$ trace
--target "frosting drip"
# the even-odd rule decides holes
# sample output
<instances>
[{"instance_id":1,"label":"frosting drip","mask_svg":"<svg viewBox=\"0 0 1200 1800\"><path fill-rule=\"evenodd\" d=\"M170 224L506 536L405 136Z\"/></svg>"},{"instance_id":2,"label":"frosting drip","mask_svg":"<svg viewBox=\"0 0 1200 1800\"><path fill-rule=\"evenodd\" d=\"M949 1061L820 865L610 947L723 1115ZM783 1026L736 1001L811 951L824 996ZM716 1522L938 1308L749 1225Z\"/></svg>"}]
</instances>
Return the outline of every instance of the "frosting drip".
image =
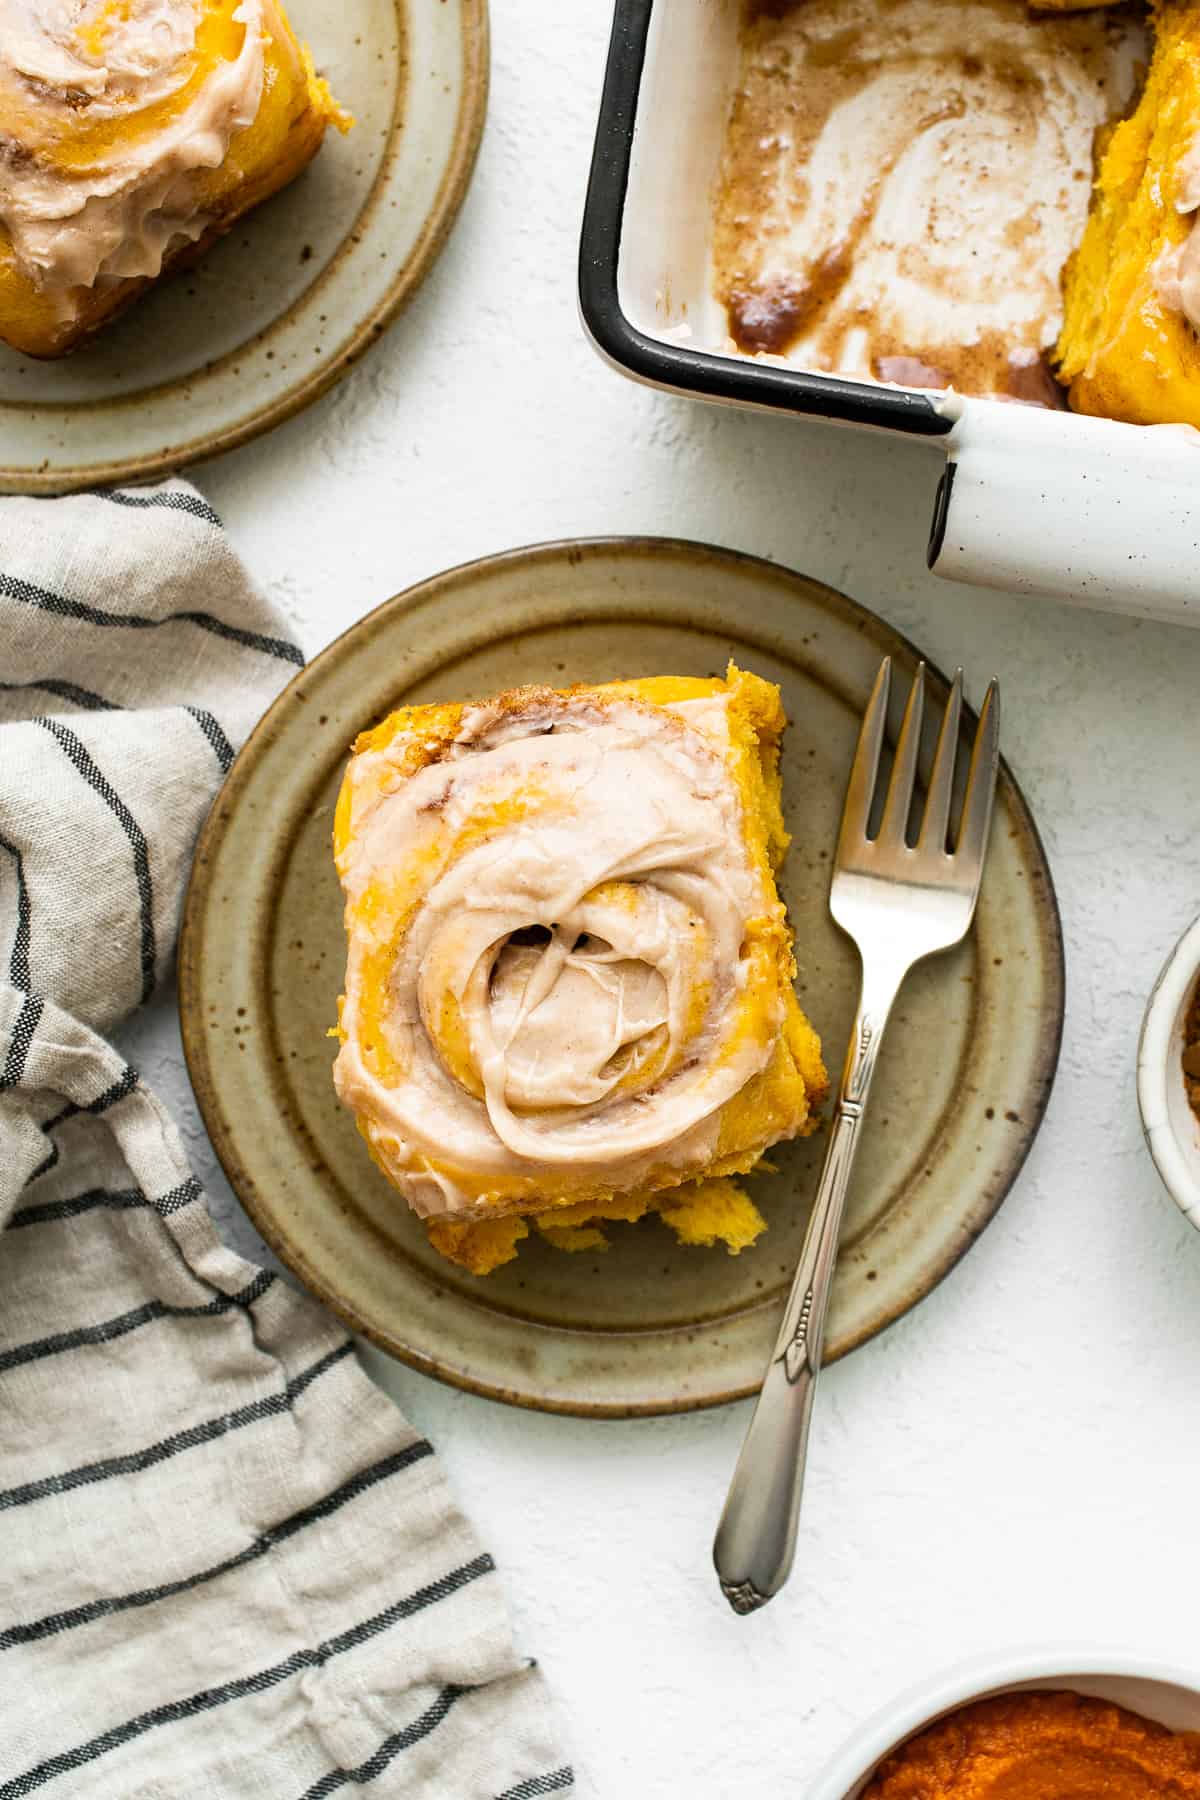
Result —
<instances>
[{"instance_id":1,"label":"frosting drip","mask_svg":"<svg viewBox=\"0 0 1200 1800\"><path fill-rule=\"evenodd\" d=\"M339 860L352 936L335 1081L342 1099L370 1123L370 1140L392 1179L422 1216L462 1216L481 1210L486 1181L527 1175L571 1185L585 1179L629 1192L652 1170L701 1168L714 1154L720 1108L767 1064L784 1017L776 984L765 999L755 959L755 934L783 929L783 909L742 840L740 798L723 759L725 717L703 699L659 707L530 689L517 710L471 709L447 754L399 781L390 771L403 759L403 740L356 756L348 780L378 797Z\"/></svg>"},{"instance_id":2,"label":"frosting drip","mask_svg":"<svg viewBox=\"0 0 1200 1800\"><path fill-rule=\"evenodd\" d=\"M210 9L200 0L0 0L0 217L19 263L44 291L57 294L111 280L157 276L168 251L200 237L210 222L198 193L198 176L223 164L234 136L255 121L263 88L265 0L221 0Z\"/></svg>"},{"instance_id":3,"label":"frosting drip","mask_svg":"<svg viewBox=\"0 0 1200 1800\"><path fill-rule=\"evenodd\" d=\"M1155 270L1157 291L1164 304L1185 316L1194 329L1200 332L1200 220L1193 215L1187 237L1159 257ZM1200 214L1200 138L1194 140L1181 160L1177 171L1175 210L1183 216Z\"/></svg>"}]
</instances>

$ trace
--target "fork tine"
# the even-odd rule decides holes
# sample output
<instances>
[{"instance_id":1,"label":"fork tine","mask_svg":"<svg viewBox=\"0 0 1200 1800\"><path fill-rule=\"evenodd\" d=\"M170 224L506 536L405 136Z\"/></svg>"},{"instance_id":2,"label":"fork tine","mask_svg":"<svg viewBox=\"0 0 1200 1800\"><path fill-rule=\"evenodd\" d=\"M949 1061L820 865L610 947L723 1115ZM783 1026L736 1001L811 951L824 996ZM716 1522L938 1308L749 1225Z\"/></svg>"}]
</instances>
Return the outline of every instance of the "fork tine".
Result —
<instances>
[{"instance_id":1,"label":"fork tine","mask_svg":"<svg viewBox=\"0 0 1200 1800\"><path fill-rule=\"evenodd\" d=\"M949 695L939 734L919 839L919 848L946 852L960 724L964 672L959 668L956 673Z\"/></svg>"},{"instance_id":2,"label":"fork tine","mask_svg":"<svg viewBox=\"0 0 1200 1800\"><path fill-rule=\"evenodd\" d=\"M889 700L892 668L891 659L888 655L881 663L862 723L848 785L839 838L838 860L843 846L866 839L878 772Z\"/></svg>"},{"instance_id":3,"label":"fork tine","mask_svg":"<svg viewBox=\"0 0 1200 1800\"><path fill-rule=\"evenodd\" d=\"M956 859L970 860L975 866L975 879L978 884L986 848L999 761L1000 700L998 683L994 679L989 686L979 718L979 723L971 759L961 829L955 851Z\"/></svg>"},{"instance_id":4,"label":"fork tine","mask_svg":"<svg viewBox=\"0 0 1200 1800\"><path fill-rule=\"evenodd\" d=\"M902 846L905 842L915 783L923 720L926 664L922 661L918 665L906 706L896 750L886 804L879 834L879 842L896 847Z\"/></svg>"}]
</instances>

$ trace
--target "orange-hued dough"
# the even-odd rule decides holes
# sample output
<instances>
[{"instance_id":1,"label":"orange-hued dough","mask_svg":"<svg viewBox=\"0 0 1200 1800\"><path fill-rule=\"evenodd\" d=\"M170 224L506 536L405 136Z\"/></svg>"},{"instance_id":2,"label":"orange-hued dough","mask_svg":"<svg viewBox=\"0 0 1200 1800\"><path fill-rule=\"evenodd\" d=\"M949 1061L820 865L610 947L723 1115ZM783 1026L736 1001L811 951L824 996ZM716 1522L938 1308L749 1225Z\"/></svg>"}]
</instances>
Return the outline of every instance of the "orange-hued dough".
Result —
<instances>
[{"instance_id":1,"label":"orange-hued dough","mask_svg":"<svg viewBox=\"0 0 1200 1800\"><path fill-rule=\"evenodd\" d=\"M1065 319L1057 348L1058 373L1074 410L1136 423L1185 423L1200 427L1200 338L1183 312L1163 299L1161 264L1191 233L1194 215L1178 210L1183 164L1200 132L1200 5L1163 0L1154 9L1155 44L1144 90L1132 115L1114 128L1102 152L1092 207L1081 244L1068 264L1064 280Z\"/></svg>"},{"instance_id":2,"label":"orange-hued dough","mask_svg":"<svg viewBox=\"0 0 1200 1800\"><path fill-rule=\"evenodd\" d=\"M766 1223L736 1178L751 1172L774 1143L813 1131L827 1082L818 1039L795 998L793 941L774 879L788 840L781 812L779 741L786 722L777 687L731 666L725 679L657 677L568 689L518 688L476 708L448 704L403 708L358 739L335 812L334 850L347 901L348 962L335 1081L380 1168L424 1221L434 1248L478 1276L511 1260L532 1233L565 1251L603 1251L606 1225L658 1213L684 1243L739 1251L753 1243ZM706 1080L725 1084L691 1116L688 1100Z\"/></svg>"}]
</instances>

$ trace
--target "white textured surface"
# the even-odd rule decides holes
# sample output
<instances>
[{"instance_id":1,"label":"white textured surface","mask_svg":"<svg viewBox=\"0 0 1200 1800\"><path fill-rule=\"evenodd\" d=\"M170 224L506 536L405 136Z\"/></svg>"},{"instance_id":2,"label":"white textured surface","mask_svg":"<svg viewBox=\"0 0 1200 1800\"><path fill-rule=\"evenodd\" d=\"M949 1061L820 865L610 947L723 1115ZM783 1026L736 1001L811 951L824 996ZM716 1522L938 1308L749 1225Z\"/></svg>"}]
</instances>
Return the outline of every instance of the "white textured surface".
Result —
<instances>
[{"instance_id":1,"label":"white textured surface","mask_svg":"<svg viewBox=\"0 0 1200 1800\"><path fill-rule=\"evenodd\" d=\"M677 1420L608 1425L520 1415L394 1369L386 1382L414 1421L429 1432L508 1579L521 1644L541 1658L565 1709L587 1800L678 1800L678 1796L804 1795L815 1769L865 1713L940 1663L1017 1639L1102 1637L1195 1661L1193 1494L1200 1480L1195 1401L1200 1345L1200 1240L1162 1192L1139 1135L1133 1073L1142 1006L1161 961L1200 903L1196 734L1200 632L1108 618L946 585L924 574L924 540L940 458L913 446L657 397L606 371L581 339L573 298L577 233L607 32L606 6L495 0L493 109L474 186L449 249L415 305L347 382L305 417L199 475L261 582L285 605L310 653L397 588L464 558L559 534L637 531L705 537L782 560L842 587L917 639L943 666L964 662L976 696L993 670L1004 680L1006 750L1036 809L1056 874L1069 947L1067 1035L1050 1117L1015 1192L959 1270L909 1318L828 1374L820 1395L797 1571L785 1595L749 1621L729 1613L709 1568L710 1537L748 1412L744 1406ZM124 1040L174 1107L227 1233L252 1252L255 1238L216 1170L190 1100L171 1007L161 1002Z\"/></svg>"}]
</instances>

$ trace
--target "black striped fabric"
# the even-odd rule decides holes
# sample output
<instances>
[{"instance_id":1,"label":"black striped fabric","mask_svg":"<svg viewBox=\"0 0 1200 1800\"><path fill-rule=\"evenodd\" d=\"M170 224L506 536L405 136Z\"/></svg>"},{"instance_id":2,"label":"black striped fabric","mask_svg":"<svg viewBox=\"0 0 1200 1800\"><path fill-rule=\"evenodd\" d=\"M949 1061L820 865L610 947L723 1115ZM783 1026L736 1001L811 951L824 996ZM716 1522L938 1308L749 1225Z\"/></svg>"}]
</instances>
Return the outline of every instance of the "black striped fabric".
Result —
<instances>
[{"instance_id":1,"label":"black striped fabric","mask_svg":"<svg viewBox=\"0 0 1200 1800\"><path fill-rule=\"evenodd\" d=\"M317 1669L442 1599L491 1569L490 1559L480 1556L471 1564L455 1569L429 1586L399 1600L327 1641L295 1651L278 1663L136 1715L6 1781L0 1781L0 1800L20 1800L60 1775L82 1769L86 1764L156 1729L213 1710L250 1695L258 1695L306 1671ZM464 1689L446 1687L442 1695L451 1697L425 1727L431 1731Z\"/></svg>"},{"instance_id":2,"label":"black striped fabric","mask_svg":"<svg viewBox=\"0 0 1200 1800\"><path fill-rule=\"evenodd\" d=\"M58 1167L61 1157L61 1146L54 1133L58 1127L75 1118L99 1117L126 1099L138 1088L138 1076L132 1068L127 1069L94 1100L87 1103L69 1102L41 1125L48 1147L42 1159L30 1174L27 1185L31 1187L41 1178L51 1173ZM192 1183L196 1195L200 1192L197 1184Z\"/></svg>"},{"instance_id":3,"label":"black striped fabric","mask_svg":"<svg viewBox=\"0 0 1200 1800\"><path fill-rule=\"evenodd\" d=\"M117 704L74 682L48 677L20 682L0 681L0 692L15 695L38 692L48 694L85 711L103 711L118 710Z\"/></svg>"},{"instance_id":4,"label":"black striped fabric","mask_svg":"<svg viewBox=\"0 0 1200 1800\"><path fill-rule=\"evenodd\" d=\"M431 1705L411 1724L393 1733L363 1762L352 1768L331 1770L306 1790L300 1800L322 1800L350 1786L362 1786L383 1777L398 1756L428 1735L445 1720L454 1704L469 1690L455 1685L444 1686Z\"/></svg>"},{"instance_id":5,"label":"black striped fabric","mask_svg":"<svg viewBox=\"0 0 1200 1800\"><path fill-rule=\"evenodd\" d=\"M39 692L50 695L84 711L107 712L127 710L121 705L75 683L46 677L40 680L16 683L0 681L0 693L17 694ZM219 722L210 710L188 703L183 709L196 722L213 751L223 775L232 765L235 753Z\"/></svg>"},{"instance_id":6,"label":"black striped fabric","mask_svg":"<svg viewBox=\"0 0 1200 1800\"><path fill-rule=\"evenodd\" d=\"M241 741L304 658L247 579L211 507L184 482L49 501L0 499L0 1239L0 1580L0 1800L166 1800L302 1800L354 1791L432 1800L530 1800L571 1790L540 1673L514 1647L491 1560L457 1510L431 1449L360 1370L351 1340L293 1285L225 1248L163 1106L102 1033L151 996L169 966L195 836Z\"/></svg>"},{"instance_id":7,"label":"black striped fabric","mask_svg":"<svg viewBox=\"0 0 1200 1800\"><path fill-rule=\"evenodd\" d=\"M134 1451L74 1466L26 1483L0 1489L0 1512L22 1507L87 1486L139 1473L198 1447L207 1445L277 1414L288 1411L308 1386L353 1351L348 1341L285 1383L281 1391L271 1393L232 1410L200 1421Z\"/></svg>"},{"instance_id":8,"label":"black striped fabric","mask_svg":"<svg viewBox=\"0 0 1200 1800\"><path fill-rule=\"evenodd\" d=\"M9 1219L7 1229L14 1230L25 1227L75 1218L98 1208L117 1209L148 1207L152 1202L137 1188L110 1189L94 1188L84 1192L52 1201L20 1205Z\"/></svg>"},{"instance_id":9,"label":"black striped fabric","mask_svg":"<svg viewBox=\"0 0 1200 1800\"><path fill-rule=\"evenodd\" d=\"M15 843L0 835L0 849L11 858L16 900L16 914L9 959L9 979L12 985L23 993L28 993L31 987L31 978L29 957L31 905L28 887L25 879L22 853Z\"/></svg>"},{"instance_id":10,"label":"black striped fabric","mask_svg":"<svg viewBox=\"0 0 1200 1800\"><path fill-rule=\"evenodd\" d=\"M29 1341L0 1352L0 1375L26 1364L69 1352L112 1342L139 1328L159 1321L211 1317L234 1307L249 1307L268 1289L276 1277L272 1271L259 1271L237 1294L217 1294L207 1301L190 1306L174 1306L160 1300L147 1301L114 1317Z\"/></svg>"},{"instance_id":11,"label":"black striped fabric","mask_svg":"<svg viewBox=\"0 0 1200 1800\"><path fill-rule=\"evenodd\" d=\"M195 721L213 750L222 774L226 773L232 765L235 753L232 746L214 715L205 709L190 705L184 709Z\"/></svg>"},{"instance_id":12,"label":"black striped fabric","mask_svg":"<svg viewBox=\"0 0 1200 1800\"><path fill-rule=\"evenodd\" d=\"M39 717L32 721L53 736L89 788L98 794L117 820L130 845L139 903L139 958L142 1002L148 999L155 983L156 961L153 884L150 869L149 846L142 828L105 774L96 764L82 740L62 722L48 717Z\"/></svg>"},{"instance_id":13,"label":"black striped fabric","mask_svg":"<svg viewBox=\"0 0 1200 1800\"><path fill-rule=\"evenodd\" d=\"M135 632L186 624L230 642L291 664L297 668L304 667L303 652L290 640L250 630L203 610L188 608L166 613L159 617L116 609L104 609L9 574L0 569L0 598L80 623L105 629Z\"/></svg>"},{"instance_id":14,"label":"black striped fabric","mask_svg":"<svg viewBox=\"0 0 1200 1800\"><path fill-rule=\"evenodd\" d=\"M182 512L220 529L223 523L215 510L198 493L173 489L155 492L115 489L97 490L98 497L112 504L141 509L156 508Z\"/></svg>"},{"instance_id":15,"label":"black striped fabric","mask_svg":"<svg viewBox=\"0 0 1200 1800\"><path fill-rule=\"evenodd\" d=\"M0 1091L18 1086L24 1077L27 1059L37 1025L41 1017L44 1005L42 996L24 992L19 1013L8 1041L0 1077Z\"/></svg>"},{"instance_id":16,"label":"black striped fabric","mask_svg":"<svg viewBox=\"0 0 1200 1800\"><path fill-rule=\"evenodd\" d=\"M428 1441L420 1439L386 1456L340 1483L332 1492L257 1535L246 1547L216 1564L198 1570L172 1582L117 1595L107 1595L28 1622L0 1626L0 1651L64 1632L125 1611L158 1605L220 1578L267 1554L298 1532L329 1517L380 1482L385 1481L433 1454Z\"/></svg>"},{"instance_id":17,"label":"black striped fabric","mask_svg":"<svg viewBox=\"0 0 1200 1800\"><path fill-rule=\"evenodd\" d=\"M568 1791L573 1787L573 1771L567 1764L552 1771L531 1777L506 1790L496 1800L539 1800L543 1797Z\"/></svg>"}]
</instances>

